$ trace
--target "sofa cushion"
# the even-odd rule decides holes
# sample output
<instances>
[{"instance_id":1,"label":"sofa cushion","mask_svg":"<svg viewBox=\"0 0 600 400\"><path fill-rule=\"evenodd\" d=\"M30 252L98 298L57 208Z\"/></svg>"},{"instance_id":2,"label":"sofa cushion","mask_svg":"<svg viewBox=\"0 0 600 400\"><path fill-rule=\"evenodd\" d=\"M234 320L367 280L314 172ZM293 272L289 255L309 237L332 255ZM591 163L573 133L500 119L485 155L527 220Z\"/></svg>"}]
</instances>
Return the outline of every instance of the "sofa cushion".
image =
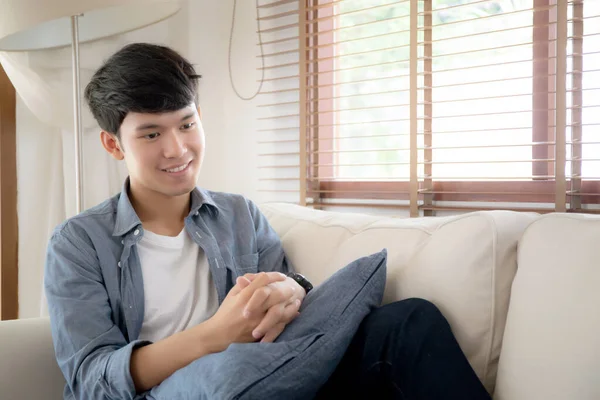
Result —
<instances>
[{"instance_id":1,"label":"sofa cushion","mask_svg":"<svg viewBox=\"0 0 600 400\"><path fill-rule=\"evenodd\" d=\"M290 323L274 343L262 343L232 344L224 351L203 357L175 373L148 394L147 399L204 399L208 400L231 399L276 399L300 400L312 398L333 372L343 356L362 320L370 311L381 304L386 278L386 250L358 259L339 271L308 294L304 300L298 317Z\"/></svg>"},{"instance_id":2,"label":"sofa cushion","mask_svg":"<svg viewBox=\"0 0 600 400\"><path fill-rule=\"evenodd\" d=\"M63 399L63 392L66 383L62 373L57 364L53 345L49 318L31 318L6 321L0 321L0 399L39 399L56 400Z\"/></svg>"},{"instance_id":3,"label":"sofa cushion","mask_svg":"<svg viewBox=\"0 0 600 400\"><path fill-rule=\"evenodd\" d=\"M600 314L598 307L600 300L600 216L556 213L541 217L527 229L520 243L518 259L519 268L512 286L512 293L499 368L495 398L502 400L528 400L533 399L556 400L572 399L583 400L600 399L600 382L598 375L600 368Z\"/></svg>"},{"instance_id":4,"label":"sofa cushion","mask_svg":"<svg viewBox=\"0 0 600 400\"><path fill-rule=\"evenodd\" d=\"M489 391L493 391L510 293L510 287L516 268L516 256L517 242L526 227L538 215L504 211L475 212L451 217L430 217L407 219L316 210L289 204L262 204L261 209L282 239L284 249L294 267L317 284L361 254L374 252L382 248L388 248L388 276L383 303L414 297L424 298L434 303L447 318L459 343L477 374Z\"/></svg>"}]
</instances>

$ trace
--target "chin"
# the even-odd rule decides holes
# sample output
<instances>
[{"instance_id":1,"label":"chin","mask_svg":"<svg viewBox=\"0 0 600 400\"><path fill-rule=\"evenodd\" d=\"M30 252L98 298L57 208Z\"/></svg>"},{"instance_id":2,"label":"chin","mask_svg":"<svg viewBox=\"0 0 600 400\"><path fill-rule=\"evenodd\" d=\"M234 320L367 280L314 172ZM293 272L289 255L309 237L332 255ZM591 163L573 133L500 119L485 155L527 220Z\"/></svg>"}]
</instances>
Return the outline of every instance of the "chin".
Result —
<instances>
[{"instance_id":1,"label":"chin","mask_svg":"<svg viewBox=\"0 0 600 400\"><path fill-rule=\"evenodd\" d=\"M191 193L194 189L196 185L190 185L184 186L177 188L173 188L169 190L165 190L163 193L167 194L169 196L176 197L184 195Z\"/></svg>"}]
</instances>

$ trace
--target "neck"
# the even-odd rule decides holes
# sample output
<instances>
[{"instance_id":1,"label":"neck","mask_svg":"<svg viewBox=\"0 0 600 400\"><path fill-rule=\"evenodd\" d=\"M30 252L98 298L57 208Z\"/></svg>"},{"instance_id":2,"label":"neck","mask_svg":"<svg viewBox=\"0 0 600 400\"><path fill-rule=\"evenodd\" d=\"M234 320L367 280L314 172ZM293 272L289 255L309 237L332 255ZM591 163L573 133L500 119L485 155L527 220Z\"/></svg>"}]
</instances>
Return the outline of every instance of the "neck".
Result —
<instances>
[{"instance_id":1,"label":"neck","mask_svg":"<svg viewBox=\"0 0 600 400\"><path fill-rule=\"evenodd\" d=\"M191 197L190 192L179 196L167 196L139 186L132 182L129 189L129 195L131 203L139 218L144 228L160 235L172 236L176 236L181 232L184 227L184 219L189 213Z\"/></svg>"}]
</instances>

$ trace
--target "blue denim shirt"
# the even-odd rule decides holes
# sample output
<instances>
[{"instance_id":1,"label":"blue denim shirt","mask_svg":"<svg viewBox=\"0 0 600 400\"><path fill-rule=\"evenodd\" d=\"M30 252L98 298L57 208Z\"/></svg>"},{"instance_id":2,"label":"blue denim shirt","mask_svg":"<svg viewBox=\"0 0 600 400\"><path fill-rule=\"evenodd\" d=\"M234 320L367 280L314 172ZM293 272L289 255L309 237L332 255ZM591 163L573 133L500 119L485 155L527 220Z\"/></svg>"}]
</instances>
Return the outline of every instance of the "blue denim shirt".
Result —
<instances>
[{"instance_id":1,"label":"blue denim shirt","mask_svg":"<svg viewBox=\"0 0 600 400\"><path fill-rule=\"evenodd\" d=\"M53 340L58 363L67 381L64 394L65 399L136 399L144 397L136 394L130 371L130 357L134 348L148 344L138 340L144 314L144 300L143 277L136 245L145 233L128 197L128 181L120 194L64 222L54 230L48 245L45 271L44 286L48 303ZM185 229L206 254L217 291L220 305L239 275L261 271L276 271L287 273L293 269L285 257L279 238L254 203L239 195L211 192L197 188L191 194L190 212L185 219Z\"/></svg>"}]
</instances>

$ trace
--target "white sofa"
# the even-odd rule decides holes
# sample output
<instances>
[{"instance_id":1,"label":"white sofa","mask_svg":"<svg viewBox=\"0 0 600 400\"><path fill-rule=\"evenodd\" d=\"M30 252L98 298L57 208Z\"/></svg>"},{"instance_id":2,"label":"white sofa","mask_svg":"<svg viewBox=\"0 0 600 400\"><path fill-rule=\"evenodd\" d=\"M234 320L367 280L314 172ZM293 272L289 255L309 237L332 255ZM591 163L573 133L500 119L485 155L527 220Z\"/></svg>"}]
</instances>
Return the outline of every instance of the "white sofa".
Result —
<instances>
[{"instance_id":1,"label":"white sofa","mask_svg":"<svg viewBox=\"0 0 600 400\"><path fill-rule=\"evenodd\" d=\"M449 321L458 341L474 369L496 400L598 400L600 396L600 289L600 216L573 214L554 214L544 215L497 211L477 212L457 216L403 219L321 211L285 204L267 204L260 207L282 239L285 250L296 268L317 284L355 258L388 248L388 277L384 303L411 297L426 298L437 305ZM48 320L41 318L0 323L0 399L61 399L64 381L54 360Z\"/></svg>"}]
</instances>

